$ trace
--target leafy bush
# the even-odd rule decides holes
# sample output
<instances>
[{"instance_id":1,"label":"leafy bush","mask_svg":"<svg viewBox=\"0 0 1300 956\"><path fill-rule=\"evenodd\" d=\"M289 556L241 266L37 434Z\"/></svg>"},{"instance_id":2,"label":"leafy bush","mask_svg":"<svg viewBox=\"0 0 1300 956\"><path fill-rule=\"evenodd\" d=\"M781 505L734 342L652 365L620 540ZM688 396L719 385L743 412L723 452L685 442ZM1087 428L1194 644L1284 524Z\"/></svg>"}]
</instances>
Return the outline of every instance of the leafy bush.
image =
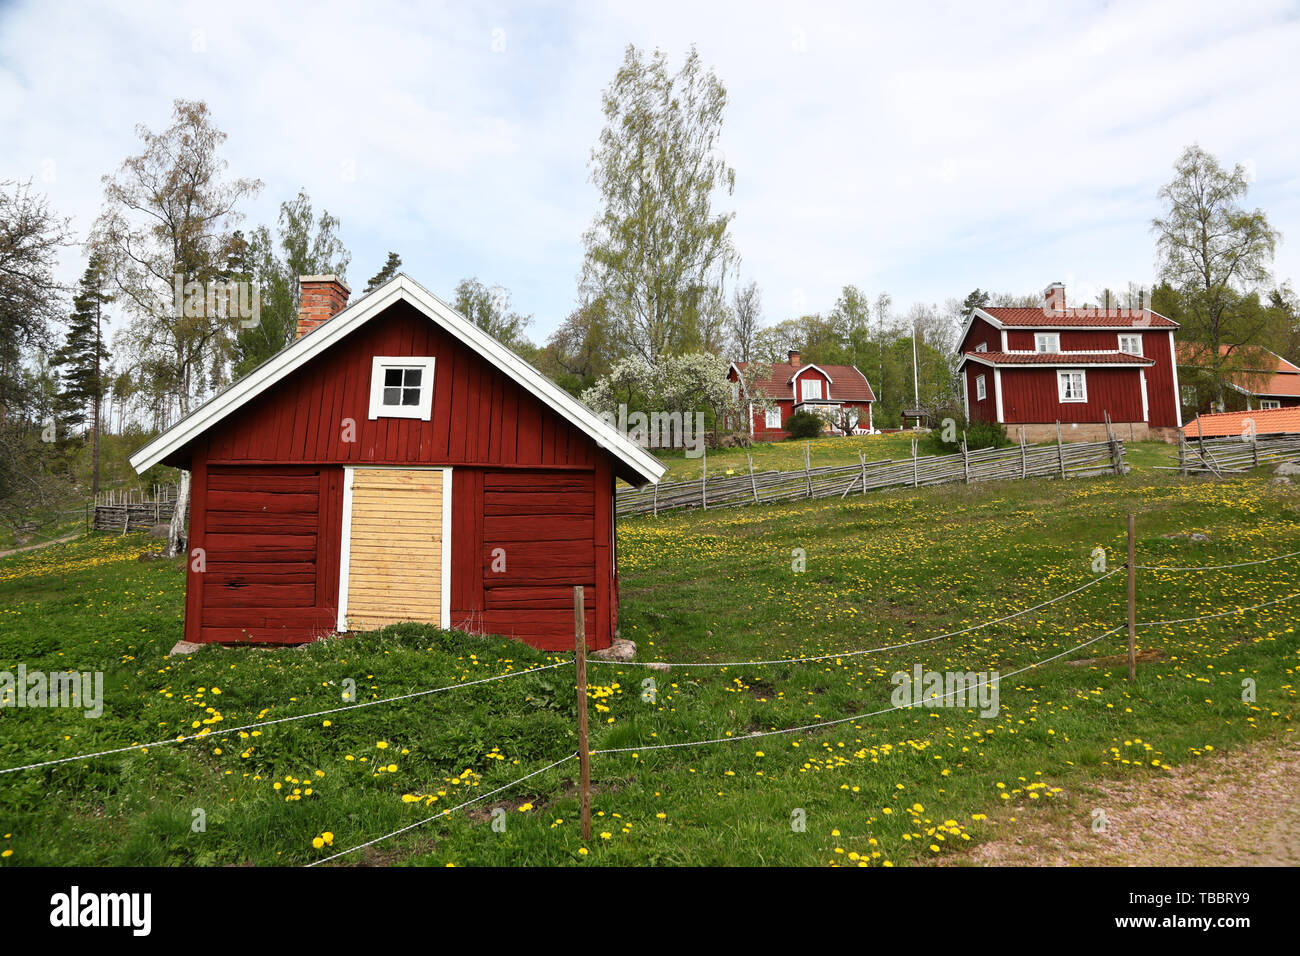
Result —
<instances>
[{"instance_id":1,"label":"leafy bush","mask_svg":"<svg viewBox=\"0 0 1300 956\"><path fill-rule=\"evenodd\" d=\"M1004 424L982 421L968 423L957 420L955 428L944 428L942 424L932 430L925 443L927 451L933 454L952 454L961 452L962 435L964 430L968 450L1005 447L1014 443L1008 438ZM952 434L955 440L949 442L944 440L945 431Z\"/></svg>"},{"instance_id":2,"label":"leafy bush","mask_svg":"<svg viewBox=\"0 0 1300 956\"><path fill-rule=\"evenodd\" d=\"M821 434L825 426L824 420L818 416L806 411L800 411L788 418L784 424L784 430L788 432L790 438L797 439L815 438Z\"/></svg>"}]
</instances>

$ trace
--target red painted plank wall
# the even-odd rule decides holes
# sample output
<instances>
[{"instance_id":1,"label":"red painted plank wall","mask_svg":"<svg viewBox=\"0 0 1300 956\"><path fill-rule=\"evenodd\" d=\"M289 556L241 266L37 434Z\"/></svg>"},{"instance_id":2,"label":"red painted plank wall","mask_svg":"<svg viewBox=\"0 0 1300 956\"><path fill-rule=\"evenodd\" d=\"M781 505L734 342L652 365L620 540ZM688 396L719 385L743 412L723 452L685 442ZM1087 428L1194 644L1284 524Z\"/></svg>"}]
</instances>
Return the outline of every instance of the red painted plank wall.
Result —
<instances>
[{"instance_id":1,"label":"red painted plank wall","mask_svg":"<svg viewBox=\"0 0 1300 956\"><path fill-rule=\"evenodd\" d=\"M1086 373L1087 403L1061 403L1058 398L1057 370L1053 368L1003 368L1000 375L1004 421L1009 424L1065 422L1102 422L1107 412L1113 422L1139 422L1143 420L1139 374L1137 368L1087 368Z\"/></svg>"},{"instance_id":2,"label":"red painted plank wall","mask_svg":"<svg viewBox=\"0 0 1300 956\"><path fill-rule=\"evenodd\" d=\"M374 320L261 395L209 434L211 463L305 463L550 466L592 469L599 454L593 441L506 376L405 303L397 303L388 316ZM369 419L369 388L373 355L435 356L433 412L431 421L388 418ZM355 441L345 440L349 420L354 424Z\"/></svg>"},{"instance_id":3,"label":"red painted plank wall","mask_svg":"<svg viewBox=\"0 0 1300 956\"><path fill-rule=\"evenodd\" d=\"M967 362L964 371L968 400L970 421L996 421L996 409L994 387L994 369L976 362ZM986 397L983 401L977 400L976 378L984 375L986 387Z\"/></svg>"}]
</instances>

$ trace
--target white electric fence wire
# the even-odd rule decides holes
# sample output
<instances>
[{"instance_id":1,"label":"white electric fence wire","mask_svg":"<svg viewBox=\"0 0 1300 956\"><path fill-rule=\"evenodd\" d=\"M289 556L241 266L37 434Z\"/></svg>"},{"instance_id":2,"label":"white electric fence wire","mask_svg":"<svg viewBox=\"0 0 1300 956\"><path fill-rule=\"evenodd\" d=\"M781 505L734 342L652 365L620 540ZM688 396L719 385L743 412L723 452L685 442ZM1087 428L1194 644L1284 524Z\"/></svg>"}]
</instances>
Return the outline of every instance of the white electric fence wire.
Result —
<instances>
[{"instance_id":1,"label":"white electric fence wire","mask_svg":"<svg viewBox=\"0 0 1300 956\"><path fill-rule=\"evenodd\" d=\"M723 743L734 743L825 728L868 718L907 708L927 705L924 700L920 705L911 703L837 719L789 728L725 737L683 742L593 750L594 755L674 749ZM1033 663L1023 668L997 677L993 684L1061 658L1090 645L1123 629L1125 625L1120 625L1057 654ZM986 685L991 682L987 680L963 687L963 692L967 692L972 688ZM954 690L929 700L940 700L959 692Z\"/></svg>"},{"instance_id":2,"label":"white electric fence wire","mask_svg":"<svg viewBox=\"0 0 1300 956\"><path fill-rule=\"evenodd\" d=\"M576 759L578 754L574 752L546 766L502 786L477 796L456 806L392 832L306 865L311 868L349 854L412 830L439 818L447 816L474 803L479 802L571 760Z\"/></svg>"},{"instance_id":3,"label":"white electric fence wire","mask_svg":"<svg viewBox=\"0 0 1300 956\"><path fill-rule=\"evenodd\" d=\"M1054 597L1039 604L1014 612L1001 618L980 623L958 630L908 642L871 648L833 653L817 656L786 659L728 662L610 661L589 658L589 663L653 667L711 667L720 668L761 666L813 662L851 657L906 648L957 636L1002 623L1046 607L1079 593L1126 569L1122 567L1107 572L1077 588Z\"/></svg>"},{"instance_id":4,"label":"white electric fence wire","mask_svg":"<svg viewBox=\"0 0 1300 956\"><path fill-rule=\"evenodd\" d=\"M1207 614L1189 618L1140 622L1136 623L1136 627L1149 627L1164 625L1188 623L1240 614L1254 610L1288 602L1300 596L1300 591L1283 597L1251 606L1241 607L1226 611Z\"/></svg>"},{"instance_id":5,"label":"white electric fence wire","mask_svg":"<svg viewBox=\"0 0 1300 956\"><path fill-rule=\"evenodd\" d=\"M195 734L174 737L149 743L132 745L98 752L44 761L16 767L0 769L0 775L61 764L202 739L214 739L247 730L256 730L282 723L325 716L362 708L401 701L482 684L494 682L573 664L572 658L555 663L466 682L370 701L365 701L310 713L267 720L230 728L223 728L219 731L209 730Z\"/></svg>"},{"instance_id":6,"label":"white electric fence wire","mask_svg":"<svg viewBox=\"0 0 1300 956\"><path fill-rule=\"evenodd\" d=\"M1268 558L1231 564L1212 566L1202 566L1180 567L1136 565L1134 569L1152 571L1185 572L1197 572L1223 570L1264 564L1300 555L1300 550Z\"/></svg>"}]
</instances>

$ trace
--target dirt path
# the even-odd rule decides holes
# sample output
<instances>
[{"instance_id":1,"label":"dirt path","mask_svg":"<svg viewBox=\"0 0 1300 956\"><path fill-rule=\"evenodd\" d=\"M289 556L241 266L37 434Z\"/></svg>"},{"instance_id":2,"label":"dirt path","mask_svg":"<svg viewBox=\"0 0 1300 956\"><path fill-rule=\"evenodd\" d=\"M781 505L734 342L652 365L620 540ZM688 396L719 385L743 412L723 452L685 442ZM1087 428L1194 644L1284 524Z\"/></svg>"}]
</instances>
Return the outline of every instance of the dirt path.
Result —
<instances>
[{"instance_id":1,"label":"dirt path","mask_svg":"<svg viewBox=\"0 0 1300 956\"><path fill-rule=\"evenodd\" d=\"M0 558L1 558L28 551L36 550L73 540L82 534L78 532L45 542L7 550L0 551Z\"/></svg>"},{"instance_id":2,"label":"dirt path","mask_svg":"<svg viewBox=\"0 0 1300 956\"><path fill-rule=\"evenodd\" d=\"M954 865L1113 866L1300 866L1300 740L1266 743L1229 754L1204 757L1165 774L1132 781L1106 783L1060 796L1062 803L1031 814L1019 813L1015 824L1005 817L1000 825L1016 835L980 845L951 861ZM1093 832L1093 812L1103 809L1107 822L1104 832Z\"/></svg>"}]
</instances>

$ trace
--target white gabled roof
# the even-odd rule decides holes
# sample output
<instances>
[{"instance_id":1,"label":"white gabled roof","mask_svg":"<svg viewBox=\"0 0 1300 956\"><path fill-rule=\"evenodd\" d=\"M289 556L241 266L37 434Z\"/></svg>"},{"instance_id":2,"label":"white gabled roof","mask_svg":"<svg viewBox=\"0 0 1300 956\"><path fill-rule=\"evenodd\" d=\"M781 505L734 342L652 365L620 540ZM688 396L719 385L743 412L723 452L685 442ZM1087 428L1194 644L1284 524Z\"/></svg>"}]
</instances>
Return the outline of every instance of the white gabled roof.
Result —
<instances>
[{"instance_id":1,"label":"white gabled roof","mask_svg":"<svg viewBox=\"0 0 1300 956\"><path fill-rule=\"evenodd\" d=\"M161 461L325 351L398 301L406 301L523 387L551 409L562 416L646 482L657 483L668 469L658 459L629 440L610 424L407 275L401 273L294 342L172 426L129 458L130 464L139 474Z\"/></svg>"}]
</instances>

